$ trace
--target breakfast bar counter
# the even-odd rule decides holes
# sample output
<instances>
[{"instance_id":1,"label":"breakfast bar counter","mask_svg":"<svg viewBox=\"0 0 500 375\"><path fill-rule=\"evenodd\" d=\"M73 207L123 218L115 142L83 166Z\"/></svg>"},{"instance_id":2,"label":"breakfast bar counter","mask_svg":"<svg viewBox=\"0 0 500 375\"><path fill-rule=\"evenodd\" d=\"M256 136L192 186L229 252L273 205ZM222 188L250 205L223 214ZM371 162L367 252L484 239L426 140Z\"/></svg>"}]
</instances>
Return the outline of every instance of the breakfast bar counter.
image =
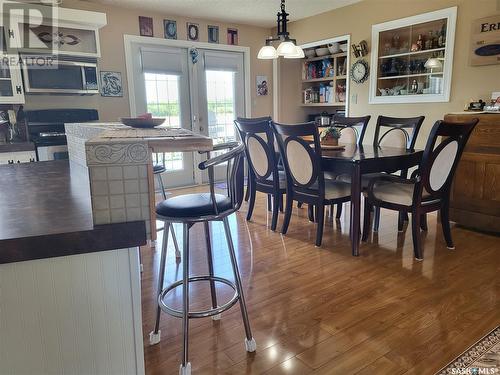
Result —
<instances>
[{"instance_id":1,"label":"breakfast bar counter","mask_svg":"<svg viewBox=\"0 0 500 375\"><path fill-rule=\"evenodd\" d=\"M94 224L109 224L127 221L144 220L146 224L146 230L148 238L154 241L156 237L155 216L155 190L152 157L152 153L171 152L183 152L210 151L213 147L212 139L181 128L172 128L161 126L154 128L137 129L126 126L120 123L70 123L65 125L70 160L88 168L90 180Z\"/></svg>"},{"instance_id":2,"label":"breakfast bar counter","mask_svg":"<svg viewBox=\"0 0 500 375\"><path fill-rule=\"evenodd\" d=\"M0 374L144 374L144 360L142 336L139 246L146 244L146 229L143 219L96 225L93 215L88 170L82 166L66 161L41 162L0 166L0 304Z\"/></svg>"}]
</instances>

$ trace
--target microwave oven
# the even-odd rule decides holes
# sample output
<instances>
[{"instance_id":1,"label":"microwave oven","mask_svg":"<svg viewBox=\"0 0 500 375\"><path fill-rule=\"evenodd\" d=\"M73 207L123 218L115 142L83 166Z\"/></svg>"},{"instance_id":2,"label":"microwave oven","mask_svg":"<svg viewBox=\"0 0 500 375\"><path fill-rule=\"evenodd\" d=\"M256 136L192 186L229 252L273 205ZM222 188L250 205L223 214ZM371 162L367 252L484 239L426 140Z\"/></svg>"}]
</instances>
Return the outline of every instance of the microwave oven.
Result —
<instances>
[{"instance_id":1,"label":"microwave oven","mask_svg":"<svg viewBox=\"0 0 500 375\"><path fill-rule=\"evenodd\" d=\"M99 93L97 67L97 59L81 58L79 59L59 56L41 55L21 55L22 67L22 71L25 93L30 94L62 94L91 95Z\"/></svg>"}]
</instances>

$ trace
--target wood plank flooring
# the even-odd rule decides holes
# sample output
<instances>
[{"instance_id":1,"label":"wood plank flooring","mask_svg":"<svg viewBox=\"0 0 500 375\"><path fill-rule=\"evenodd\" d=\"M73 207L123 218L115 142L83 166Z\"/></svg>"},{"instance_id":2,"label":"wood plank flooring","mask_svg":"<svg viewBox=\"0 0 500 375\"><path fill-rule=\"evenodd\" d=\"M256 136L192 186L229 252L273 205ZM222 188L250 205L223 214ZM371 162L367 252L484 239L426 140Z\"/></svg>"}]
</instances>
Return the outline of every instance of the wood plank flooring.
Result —
<instances>
[{"instance_id":1,"label":"wood plank flooring","mask_svg":"<svg viewBox=\"0 0 500 375\"><path fill-rule=\"evenodd\" d=\"M348 228L348 204L340 221L332 219L326 221L322 248L314 247L315 224L308 221L306 208L294 210L288 234L284 236L269 229L270 215L266 210L265 195L258 195L252 222L246 222L246 203L230 221L246 295L251 325L258 347L255 353L246 353L244 346L244 331L238 304L224 314L219 322L208 319L190 320L190 359L194 374L354 374L362 375L387 374L433 374L485 334L500 324L500 238L456 227L451 229L457 249L452 252L446 248L436 216L429 215L429 230L424 234L424 262L417 262L413 257L411 230L397 234L397 216L392 212L382 210L380 232L372 235L367 243L362 243L358 259L351 256ZM144 270L142 277L142 299L146 374L178 374L182 345L181 320L162 314L161 321L162 339L159 345L149 346L148 337L153 327L156 302L156 284L161 242L161 234L156 248L144 247L141 251ZM197 223L190 232L190 274L207 274L207 268L203 226ZM214 223L211 229L216 274L233 279L222 224ZM190 289L191 308L210 307L209 284L199 283ZM182 264L175 261L173 245L169 242L165 285L181 278ZM181 307L182 290L178 289L169 300L173 306ZM218 286L218 298L230 298L231 290L225 286ZM181 226L176 226L177 239L181 242ZM187 193L179 189L174 194Z\"/></svg>"}]
</instances>

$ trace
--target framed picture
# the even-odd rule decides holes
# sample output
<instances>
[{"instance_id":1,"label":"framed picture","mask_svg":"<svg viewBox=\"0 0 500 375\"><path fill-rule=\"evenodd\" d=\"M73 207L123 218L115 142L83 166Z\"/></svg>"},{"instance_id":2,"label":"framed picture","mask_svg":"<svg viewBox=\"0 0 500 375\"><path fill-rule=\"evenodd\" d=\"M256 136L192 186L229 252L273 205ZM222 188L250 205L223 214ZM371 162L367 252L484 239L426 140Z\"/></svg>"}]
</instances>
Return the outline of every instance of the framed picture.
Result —
<instances>
[{"instance_id":1,"label":"framed picture","mask_svg":"<svg viewBox=\"0 0 500 375\"><path fill-rule=\"evenodd\" d=\"M140 35L143 36L153 37L153 19L150 17L139 16L139 23Z\"/></svg>"},{"instance_id":2,"label":"framed picture","mask_svg":"<svg viewBox=\"0 0 500 375\"><path fill-rule=\"evenodd\" d=\"M500 64L500 14L480 19L474 21L472 27L470 61L470 65L474 66Z\"/></svg>"},{"instance_id":3,"label":"framed picture","mask_svg":"<svg viewBox=\"0 0 500 375\"><path fill-rule=\"evenodd\" d=\"M177 39L177 24L175 20L169 20L165 19L164 22L164 37L167 39Z\"/></svg>"},{"instance_id":4,"label":"framed picture","mask_svg":"<svg viewBox=\"0 0 500 375\"><path fill-rule=\"evenodd\" d=\"M259 75L257 76L256 77L256 86L257 96L267 96L268 94L268 81L267 76Z\"/></svg>"},{"instance_id":5,"label":"framed picture","mask_svg":"<svg viewBox=\"0 0 500 375\"><path fill-rule=\"evenodd\" d=\"M194 23L189 23L188 21L187 26L187 40L192 41L198 41L199 39L199 25Z\"/></svg>"},{"instance_id":6,"label":"framed picture","mask_svg":"<svg viewBox=\"0 0 500 375\"><path fill-rule=\"evenodd\" d=\"M219 27L217 26L208 25L208 42L211 43L219 43Z\"/></svg>"},{"instance_id":7,"label":"framed picture","mask_svg":"<svg viewBox=\"0 0 500 375\"><path fill-rule=\"evenodd\" d=\"M100 71L101 91L101 96L106 97L123 97L122 77L120 72L104 71Z\"/></svg>"},{"instance_id":8,"label":"framed picture","mask_svg":"<svg viewBox=\"0 0 500 375\"><path fill-rule=\"evenodd\" d=\"M238 30L234 28L228 28L227 31L227 44L230 45L238 45Z\"/></svg>"}]
</instances>

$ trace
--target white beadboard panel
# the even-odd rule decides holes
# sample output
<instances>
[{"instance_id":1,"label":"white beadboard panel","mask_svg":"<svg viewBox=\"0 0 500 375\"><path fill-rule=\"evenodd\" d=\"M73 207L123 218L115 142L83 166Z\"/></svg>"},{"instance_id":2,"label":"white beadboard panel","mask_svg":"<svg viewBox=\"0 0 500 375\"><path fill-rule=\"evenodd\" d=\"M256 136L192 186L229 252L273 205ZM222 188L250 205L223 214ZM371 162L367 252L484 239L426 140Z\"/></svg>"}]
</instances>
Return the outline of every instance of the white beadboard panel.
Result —
<instances>
[{"instance_id":1,"label":"white beadboard panel","mask_svg":"<svg viewBox=\"0 0 500 375\"><path fill-rule=\"evenodd\" d=\"M0 265L0 374L103 374L144 374L144 357L142 343L142 334L139 261L137 248L126 249L9 264Z\"/></svg>"}]
</instances>

